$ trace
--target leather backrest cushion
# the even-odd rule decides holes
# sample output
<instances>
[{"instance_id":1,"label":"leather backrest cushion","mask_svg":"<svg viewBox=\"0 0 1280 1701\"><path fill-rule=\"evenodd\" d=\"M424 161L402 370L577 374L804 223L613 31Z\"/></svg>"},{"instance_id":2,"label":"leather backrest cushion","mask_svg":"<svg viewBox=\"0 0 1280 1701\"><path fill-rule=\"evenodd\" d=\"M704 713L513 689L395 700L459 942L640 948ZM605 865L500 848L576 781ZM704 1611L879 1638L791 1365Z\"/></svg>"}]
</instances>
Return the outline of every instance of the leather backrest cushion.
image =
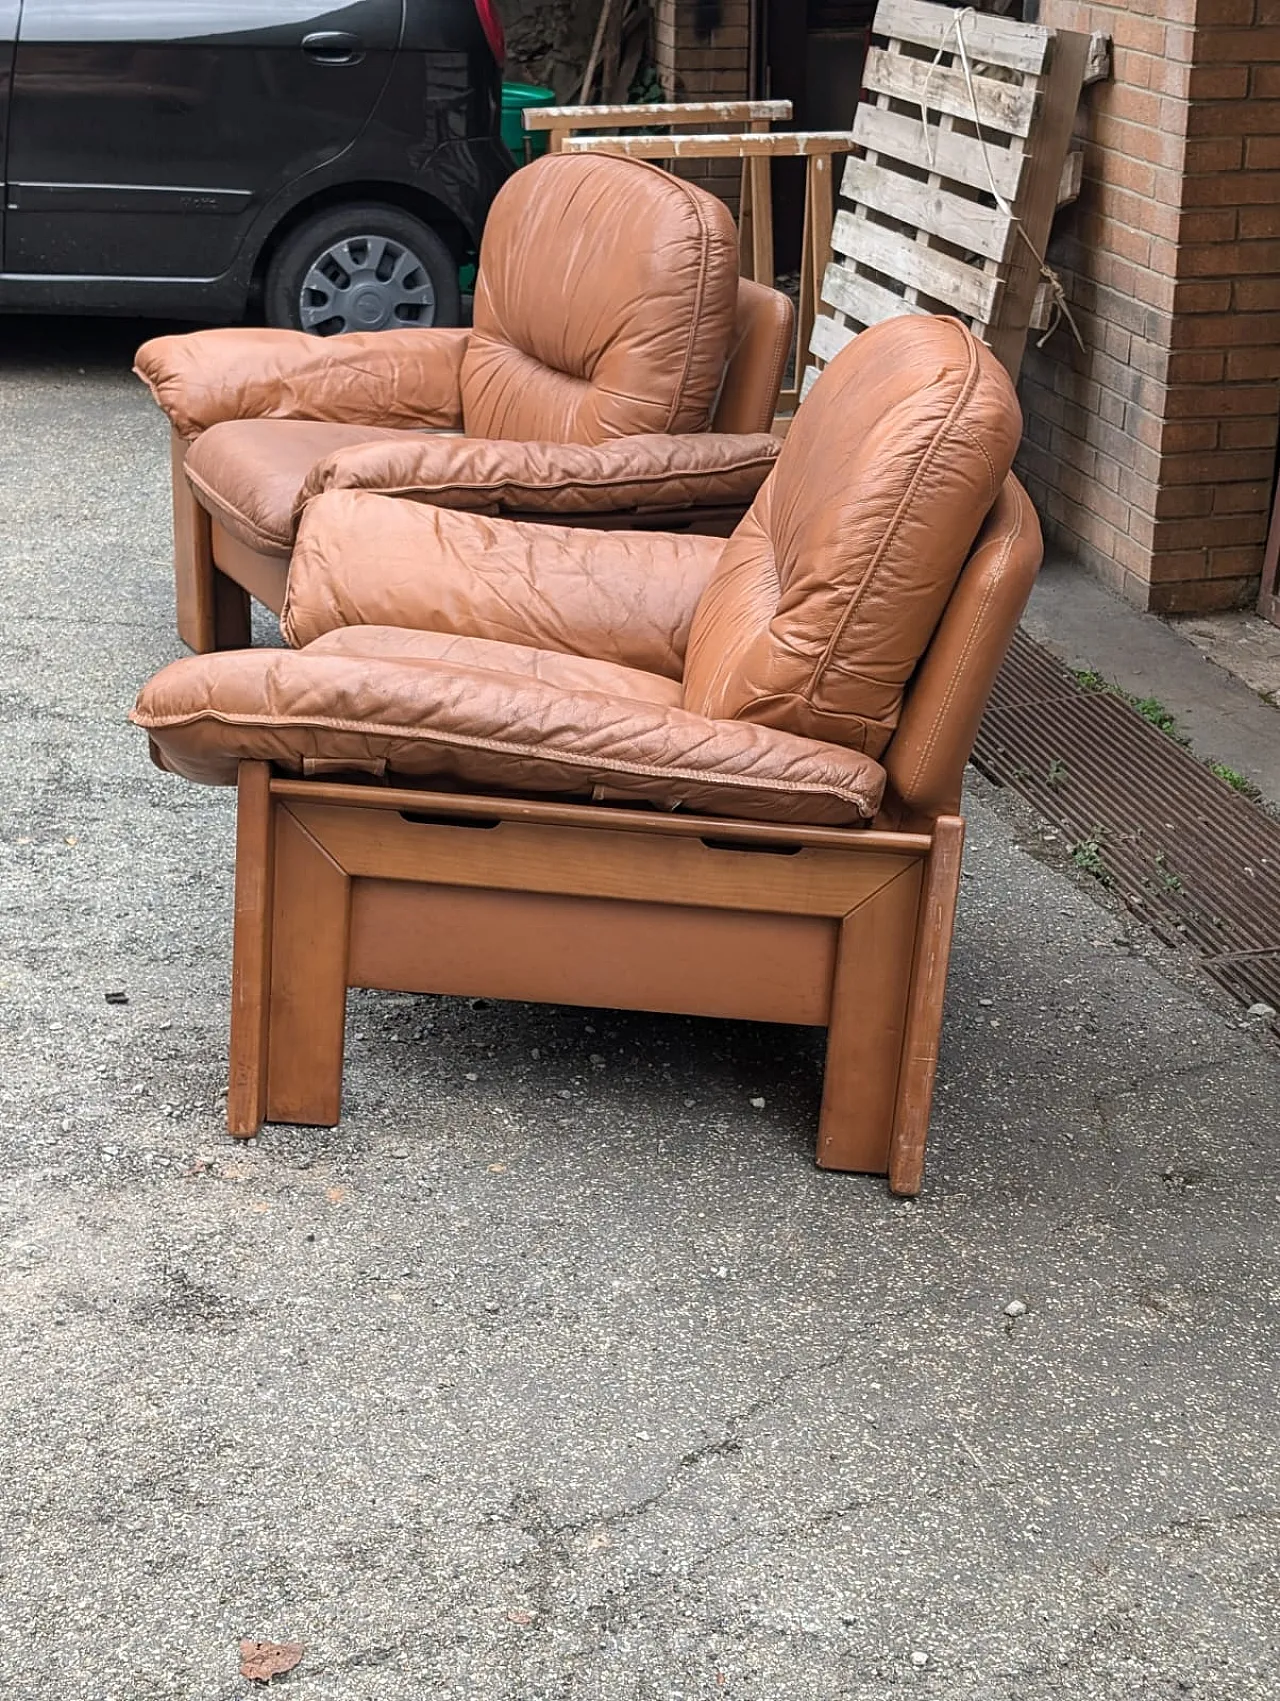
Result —
<instances>
[{"instance_id":1,"label":"leather backrest cushion","mask_svg":"<svg viewBox=\"0 0 1280 1701\"><path fill-rule=\"evenodd\" d=\"M695 617L685 674L685 707L713 717L751 720L880 755L901 713L904 689L929 643L980 527L1009 470L1021 435L1021 415L1011 382L995 357L956 320L904 315L863 332L829 365L798 412L774 471L727 547Z\"/></svg>"},{"instance_id":2,"label":"leather backrest cushion","mask_svg":"<svg viewBox=\"0 0 1280 1701\"><path fill-rule=\"evenodd\" d=\"M472 436L593 443L631 434L697 432L707 428L732 344L738 289L737 245L733 222L724 204L695 186L649 165L608 155L550 155L513 175L493 203L483 241L472 332L461 375L465 430Z\"/></svg>"}]
</instances>

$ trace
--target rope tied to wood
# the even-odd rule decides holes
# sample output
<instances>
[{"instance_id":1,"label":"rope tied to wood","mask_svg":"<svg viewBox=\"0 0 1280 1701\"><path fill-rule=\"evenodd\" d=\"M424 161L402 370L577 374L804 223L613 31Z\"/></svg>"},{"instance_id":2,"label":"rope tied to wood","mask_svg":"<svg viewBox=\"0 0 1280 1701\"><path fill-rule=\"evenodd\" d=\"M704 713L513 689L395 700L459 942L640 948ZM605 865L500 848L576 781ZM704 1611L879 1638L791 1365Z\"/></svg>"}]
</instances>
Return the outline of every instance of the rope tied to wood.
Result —
<instances>
[{"instance_id":1,"label":"rope tied to wood","mask_svg":"<svg viewBox=\"0 0 1280 1701\"><path fill-rule=\"evenodd\" d=\"M928 96L931 82L953 33L956 41L955 54L960 63L983 164L989 183L989 190L1001 212L1005 215L1033 258L1041 278L1049 286L1053 307L1049 325L1037 341L1037 347L1043 347L1065 319L1082 353L1087 351L1087 345L1071 312L1061 278L1035 247L1013 209L997 185L982 124L964 24L977 15L974 6L966 6L956 11L947 27L927 73L919 102L925 150L930 170L936 170L933 137L928 120Z\"/></svg>"}]
</instances>

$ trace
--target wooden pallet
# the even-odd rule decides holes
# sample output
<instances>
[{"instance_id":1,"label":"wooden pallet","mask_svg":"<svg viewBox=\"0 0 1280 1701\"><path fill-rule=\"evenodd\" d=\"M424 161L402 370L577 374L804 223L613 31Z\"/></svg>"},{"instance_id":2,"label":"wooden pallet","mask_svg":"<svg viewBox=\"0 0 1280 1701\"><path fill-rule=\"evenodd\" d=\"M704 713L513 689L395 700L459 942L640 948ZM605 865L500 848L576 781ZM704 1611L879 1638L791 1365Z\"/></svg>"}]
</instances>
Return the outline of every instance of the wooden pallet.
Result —
<instances>
[{"instance_id":1,"label":"wooden pallet","mask_svg":"<svg viewBox=\"0 0 1280 1701\"><path fill-rule=\"evenodd\" d=\"M1029 329L1049 318L1038 257L1044 253L1056 207L1079 190L1079 159L1068 152L1082 85L1099 73L1103 39L916 0L879 0L853 134L858 151L846 164L832 238L833 257L820 290L823 309L813 326L805 392L823 366L863 328L902 313L948 313L962 317L1016 378ZM963 28L973 81L972 99L956 47L957 18ZM920 103L927 103L928 138Z\"/></svg>"}]
</instances>

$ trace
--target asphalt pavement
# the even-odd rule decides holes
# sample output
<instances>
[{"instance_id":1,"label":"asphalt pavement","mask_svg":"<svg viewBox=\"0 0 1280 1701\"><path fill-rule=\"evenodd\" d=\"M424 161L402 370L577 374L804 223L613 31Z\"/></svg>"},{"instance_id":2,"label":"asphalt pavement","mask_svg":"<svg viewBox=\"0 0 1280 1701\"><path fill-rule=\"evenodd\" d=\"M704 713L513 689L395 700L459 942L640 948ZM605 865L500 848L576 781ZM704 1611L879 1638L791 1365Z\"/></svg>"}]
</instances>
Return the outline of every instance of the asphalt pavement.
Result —
<instances>
[{"instance_id":1,"label":"asphalt pavement","mask_svg":"<svg viewBox=\"0 0 1280 1701\"><path fill-rule=\"evenodd\" d=\"M0 1695L76 1701L228 1701L251 1693L238 1671L241 1638L305 1643L301 1663L271 1688L298 1701L879 1701L1271 1701L1280 1691L1280 1421L1277 1404L1280 1054L1252 1022L1072 870L1035 821L977 782L926 1191L916 1204L813 1166L820 1036L798 1030L460 1000L352 995L345 1118L336 1131L278 1128L243 1146L222 1135L234 797L159 774L124 715L140 682L174 655L165 425L127 368L144 326L9 319L0 333Z\"/></svg>"}]
</instances>

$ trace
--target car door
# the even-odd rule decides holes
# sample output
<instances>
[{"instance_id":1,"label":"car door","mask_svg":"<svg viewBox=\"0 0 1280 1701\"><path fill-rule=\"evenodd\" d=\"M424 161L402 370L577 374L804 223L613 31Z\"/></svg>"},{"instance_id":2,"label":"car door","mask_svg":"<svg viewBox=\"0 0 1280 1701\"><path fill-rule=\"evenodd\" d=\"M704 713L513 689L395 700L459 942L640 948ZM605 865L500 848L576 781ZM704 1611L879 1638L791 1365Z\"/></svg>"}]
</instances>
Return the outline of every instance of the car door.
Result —
<instances>
[{"instance_id":1,"label":"car door","mask_svg":"<svg viewBox=\"0 0 1280 1701\"><path fill-rule=\"evenodd\" d=\"M266 201L292 181L339 155L356 140L388 78L401 35L404 0L358 0L336 5L317 0L25 0L13 63L4 259L6 273L84 277L213 278L231 268L246 229Z\"/></svg>"},{"instance_id":2,"label":"car door","mask_svg":"<svg viewBox=\"0 0 1280 1701\"><path fill-rule=\"evenodd\" d=\"M4 185L12 67L22 0L0 0L0 189ZM2 251L5 196L0 196L0 253Z\"/></svg>"}]
</instances>

